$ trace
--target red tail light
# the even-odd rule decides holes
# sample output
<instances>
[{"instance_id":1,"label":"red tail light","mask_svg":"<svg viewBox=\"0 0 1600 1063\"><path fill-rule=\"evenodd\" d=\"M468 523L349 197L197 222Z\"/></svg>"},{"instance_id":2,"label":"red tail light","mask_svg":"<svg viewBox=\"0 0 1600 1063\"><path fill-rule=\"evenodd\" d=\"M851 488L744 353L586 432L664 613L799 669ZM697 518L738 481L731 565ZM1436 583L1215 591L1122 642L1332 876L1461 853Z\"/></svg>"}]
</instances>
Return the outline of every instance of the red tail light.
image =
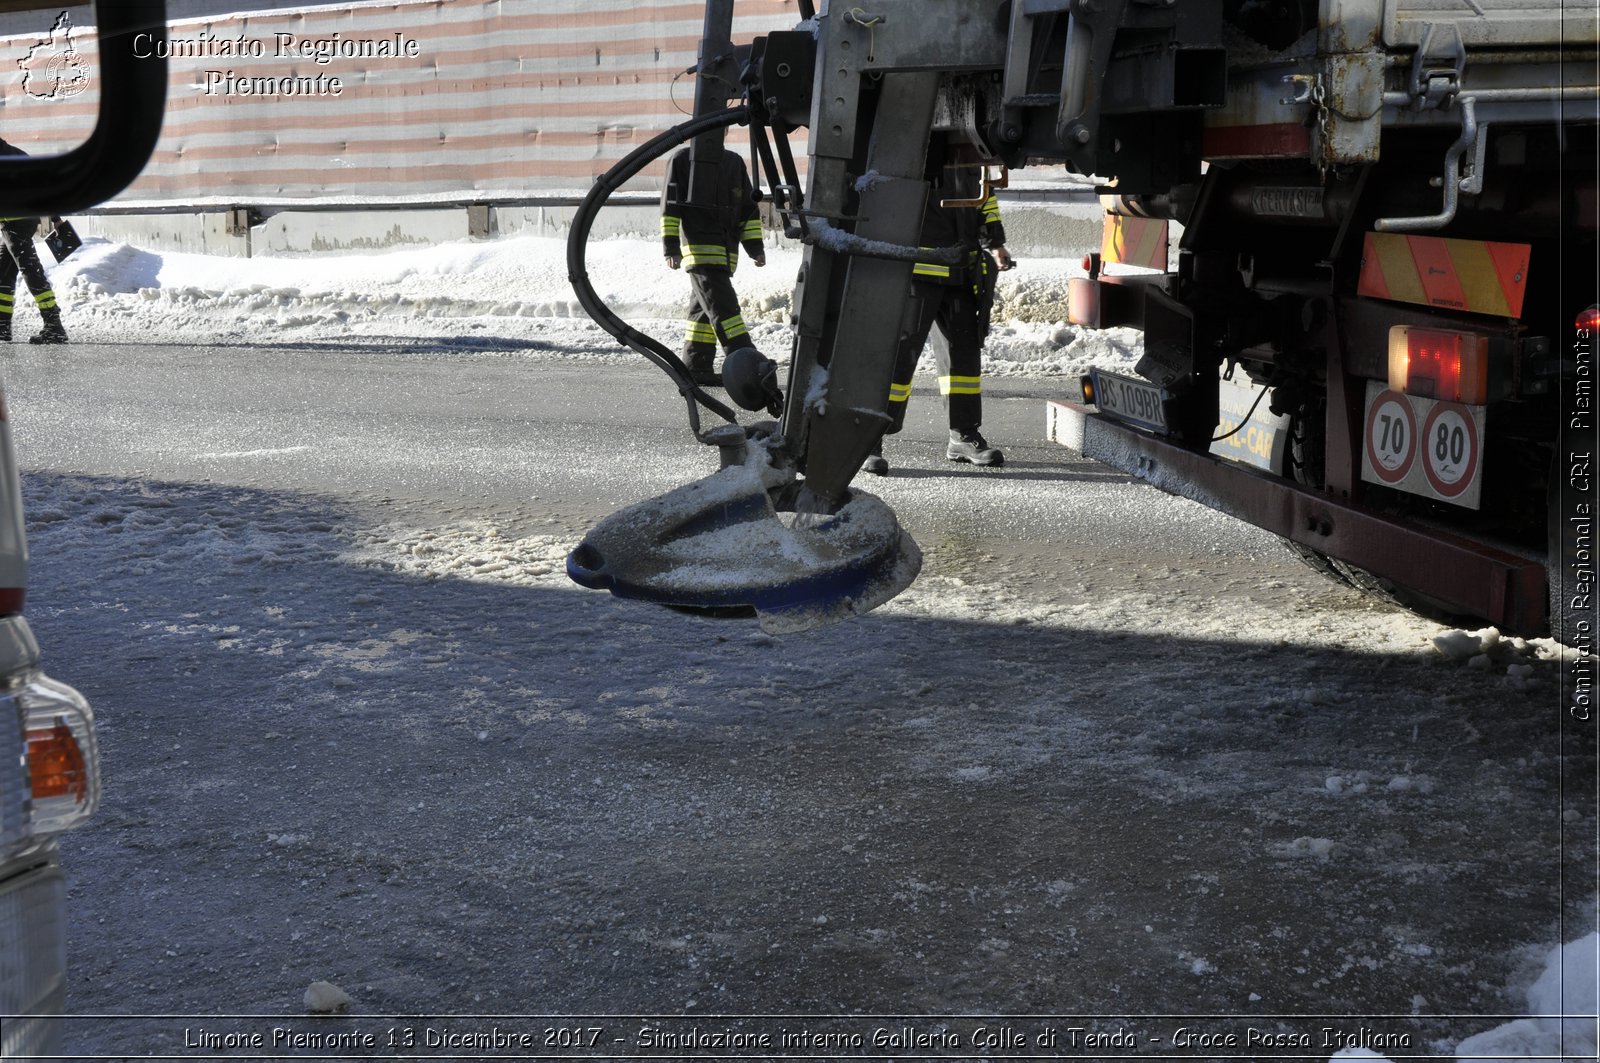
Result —
<instances>
[{"instance_id":1,"label":"red tail light","mask_svg":"<svg viewBox=\"0 0 1600 1063\"><path fill-rule=\"evenodd\" d=\"M1389 387L1412 395L1476 405L1485 403L1487 395L1488 338L1478 334L1394 325L1389 334Z\"/></svg>"},{"instance_id":2,"label":"red tail light","mask_svg":"<svg viewBox=\"0 0 1600 1063\"><path fill-rule=\"evenodd\" d=\"M1588 308L1577 316L1575 326L1577 330L1593 333L1600 331L1600 304Z\"/></svg>"}]
</instances>

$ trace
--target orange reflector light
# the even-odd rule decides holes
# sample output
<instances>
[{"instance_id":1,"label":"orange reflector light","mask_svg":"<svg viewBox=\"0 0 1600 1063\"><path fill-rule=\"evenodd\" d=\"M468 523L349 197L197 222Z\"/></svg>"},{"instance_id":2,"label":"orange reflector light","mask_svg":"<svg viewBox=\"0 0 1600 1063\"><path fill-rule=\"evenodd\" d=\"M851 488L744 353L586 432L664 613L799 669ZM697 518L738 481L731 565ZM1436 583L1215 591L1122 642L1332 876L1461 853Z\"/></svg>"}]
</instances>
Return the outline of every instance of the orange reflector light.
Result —
<instances>
[{"instance_id":1,"label":"orange reflector light","mask_svg":"<svg viewBox=\"0 0 1600 1063\"><path fill-rule=\"evenodd\" d=\"M1390 388L1412 395L1474 405L1482 405L1487 398L1488 337L1478 334L1395 325L1389 331L1388 380Z\"/></svg>"},{"instance_id":2,"label":"orange reflector light","mask_svg":"<svg viewBox=\"0 0 1600 1063\"><path fill-rule=\"evenodd\" d=\"M68 796L79 802L88 797L89 777L84 756L72 731L60 718L50 730L33 730L28 732L28 758L32 783L32 792L35 799Z\"/></svg>"},{"instance_id":3,"label":"orange reflector light","mask_svg":"<svg viewBox=\"0 0 1600 1063\"><path fill-rule=\"evenodd\" d=\"M44 675L38 674L18 692L25 721L27 763L31 794L33 832L38 836L73 828L89 817L98 806L100 793L99 760L92 708L79 692Z\"/></svg>"},{"instance_id":4,"label":"orange reflector light","mask_svg":"<svg viewBox=\"0 0 1600 1063\"><path fill-rule=\"evenodd\" d=\"M1088 375L1081 376L1081 390L1084 404L1092 405L1096 404L1095 395L1095 391L1092 377Z\"/></svg>"}]
</instances>

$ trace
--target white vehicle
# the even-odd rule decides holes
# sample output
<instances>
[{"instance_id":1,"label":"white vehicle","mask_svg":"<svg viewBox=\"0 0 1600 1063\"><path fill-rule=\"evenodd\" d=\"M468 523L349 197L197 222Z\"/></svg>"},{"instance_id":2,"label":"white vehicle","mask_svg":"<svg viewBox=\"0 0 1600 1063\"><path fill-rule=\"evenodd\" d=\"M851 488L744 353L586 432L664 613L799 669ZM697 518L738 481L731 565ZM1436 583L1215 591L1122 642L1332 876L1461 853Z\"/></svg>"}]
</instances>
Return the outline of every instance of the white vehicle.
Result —
<instances>
[{"instance_id":1,"label":"white vehicle","mask_svg":"<svg viewBox=\"0 0 1600 1063\"><path fill-rule=\"evenodd\" d=\"M0 1059L59 1055L66 993L66 889L55 836L92 816L99 802L100 775L93 713L78 691L47 677L39 667L40 649L23 614L28 562L19 475L3 395L0 391ZM0 216L28 217L70 214L115 195L141 171L159 134L165 98L166 64L161 58L137 59L130 44L139 33L160 33L165 27L164 0L96 1L101 89L95 132L81 145L60 156L10 157L0 161Z\"/></svg>"},{"instance_id":2,"label":"white vehicle","mask_svg":"<svg viewBox=\"0 0 1600 1063\"><path fill-rule=\"evenodd\" d=\"M66 975L66 892L55 835L87 820L99 803L100 778L93 715L88 703L76 690L49 678L38 668L39 649L26 620L15 610L0 620L0 798L0 1059L58 1054L62 1030L58 1018L64 1007ZM22 590L16 579L26 568L17 472L8 430L0 423L0 571L6 574L6 587L0 593L8 610L21 609Z\"/></svg>"}]
</instances>

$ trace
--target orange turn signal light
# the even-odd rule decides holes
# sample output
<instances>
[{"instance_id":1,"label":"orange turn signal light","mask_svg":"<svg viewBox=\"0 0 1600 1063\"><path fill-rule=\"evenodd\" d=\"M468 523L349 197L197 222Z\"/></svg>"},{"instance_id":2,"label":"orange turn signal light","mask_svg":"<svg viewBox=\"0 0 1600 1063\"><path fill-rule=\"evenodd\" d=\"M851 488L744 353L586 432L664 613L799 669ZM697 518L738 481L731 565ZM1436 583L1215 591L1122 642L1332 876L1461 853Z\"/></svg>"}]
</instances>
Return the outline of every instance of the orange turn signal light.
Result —
<instances>
[{"instance_id":1,"label":"orange turn signal light","mask_svg":"<svg viewBox=\"0 0 1600 1063\"><path fill-rule=\"evenodd\" d=\"M88 796L90 781L86 759L71 728L59 718L54 726L46 730L32 730L28 732L28 758L32 782L32 793L35 798L69 797L81 802Z\"/></svg>"}]
</instances>

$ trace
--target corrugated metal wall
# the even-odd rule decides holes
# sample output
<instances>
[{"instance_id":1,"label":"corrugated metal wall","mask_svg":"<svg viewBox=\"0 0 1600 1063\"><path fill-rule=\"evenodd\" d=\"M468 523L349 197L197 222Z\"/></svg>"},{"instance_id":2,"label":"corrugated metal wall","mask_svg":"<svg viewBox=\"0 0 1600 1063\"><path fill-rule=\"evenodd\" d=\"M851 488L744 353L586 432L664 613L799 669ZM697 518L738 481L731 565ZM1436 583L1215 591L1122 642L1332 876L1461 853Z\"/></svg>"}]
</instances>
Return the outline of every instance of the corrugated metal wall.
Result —
<instances>
[{"instance_id":1,"label":"corrugated metal wall","mask_svg":"<svg viewBox=\"0 0 1600 1063\"><path fill-rule=\"evenodd\" d=\"M391 0L378 4L225 15L172 23L169 98L162 137L144 174L118 200L204 205L305 198L414 200L491 193L581 193L611 164L692 109L695 78L679 75L695 61L704 8L693 0ZM69 149L91 130L99 96L91 8L66 8L73 25L51 34L54 11L37 13L38 29L0 37L0 70L6 71L0 130L7 139L36 154ZM734 40L792 26L798 19L794 0L738 0ZM401 53L317 58L308 52L337 38L337 48ZM659 188L659 167L636 180L635 188ZM64 75L86 70L75 84Z\"/></svg>"}]
</instances>

